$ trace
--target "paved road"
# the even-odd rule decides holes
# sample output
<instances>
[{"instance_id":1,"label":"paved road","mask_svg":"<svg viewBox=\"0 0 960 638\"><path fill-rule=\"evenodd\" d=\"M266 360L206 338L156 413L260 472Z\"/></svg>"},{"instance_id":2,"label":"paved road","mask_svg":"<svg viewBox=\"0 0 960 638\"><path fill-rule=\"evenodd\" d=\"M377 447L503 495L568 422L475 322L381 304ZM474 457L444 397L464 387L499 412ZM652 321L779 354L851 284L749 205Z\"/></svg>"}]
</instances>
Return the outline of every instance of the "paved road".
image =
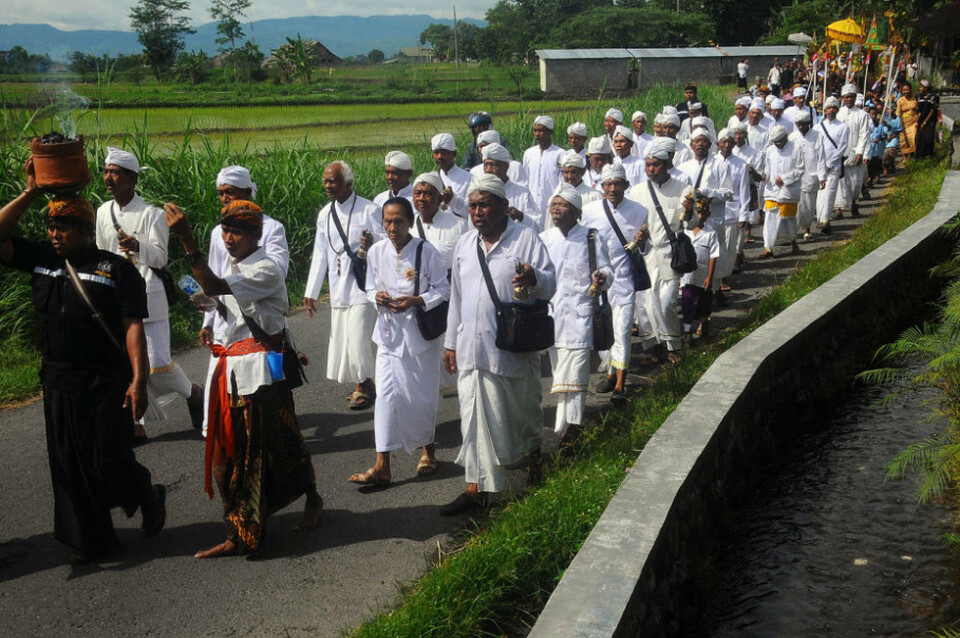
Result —
<instances>
[{"instance_id":1,"label":"paved road","mask_svg":"<svg viewBox=\"0 0 960 638\"><path fill-rule=\"evenodd\" d=\"M0 613L4 636L237 636L242 635L335 636L396 601L398 585L417 579L468 520L439 517L436 506L454 498L463 488L462 470L452 463L460 441L456 398L441 399L437 435L440 468L436 476L425 480L415 476L416 455L394 454L394 485L387 489L359 489L345 480L349 474L368 468L373 459L372 412L349 412L344 397L351 389L321 379L329 317L325 308L312 320L300 311L289 320L300 344L317 362L309 372L312 382L295 392L302 430L313 456L319 488L327 503L319 530L304 534L292 532L303 504L302 499L271 519L266 548L258 561L229 557L199 562L192 554L223 539L219 504L203 495L203 443L189 426L184 402L172 405L171 419L150 429L151 441L136 452L138 457L168 489L168 528L149 542L139 536L139 514L129 521L117 510L114 520L127 551L114 562L78 567L66 565L67 551L52 538L52 502L40 403L0 411ZM714 329L721 329L743 314L765 289L783 280L796 265L829 244L820 235L815 242L802 244L803 255L759 262L748 260L759 251L759 243L749 249L747 270L733 281L739 289L728 296L732 304L714 315ZM175 355L191 379L203 380L207 351L194 347ZM844 240L858 221L847 219L836 223L830 241ZM648 368L631 375L630 384L637 388L654 369ZM593 410L607 403L605 397L591 396ZM544 422L552 424L553 408L547 407ZM518 471L513 478L518 489L523 478ZM554 436L547 434L547 448L555 444Z\"/></svg>"}]
</instances>

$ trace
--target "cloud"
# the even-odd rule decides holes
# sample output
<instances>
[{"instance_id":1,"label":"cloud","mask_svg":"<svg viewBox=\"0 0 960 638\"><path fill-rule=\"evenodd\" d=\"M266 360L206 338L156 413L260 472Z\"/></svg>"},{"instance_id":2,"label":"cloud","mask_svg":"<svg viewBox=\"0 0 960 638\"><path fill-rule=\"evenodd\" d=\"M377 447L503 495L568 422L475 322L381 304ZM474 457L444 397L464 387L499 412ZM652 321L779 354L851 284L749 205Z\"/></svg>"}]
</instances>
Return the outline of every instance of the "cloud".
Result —
<instances>
[{"instance_id":1,"label":"cloud","mask_svg":"<svg viewBox=\"0 0 960 638\"><path fill-rule=\"evenodd\" d=\"M2 16L4 24L47 24L63 30L96 29L130 31L129 13L135 2L131 0L121 4L113 0L85 0L81 2L64 2L60 0L6 0ZM436 18L452 18L453 4L450 0L407 0L403 2L376 0L253 0L245 21L308 16L352 15L356 16L426 14ZM483 18L487 10L495 4L496 0L472 0L457 7L457 18ZM192 0L189 14L195 26L213 21L209 15L209 0Z\"/></svg>"}]
</instances>

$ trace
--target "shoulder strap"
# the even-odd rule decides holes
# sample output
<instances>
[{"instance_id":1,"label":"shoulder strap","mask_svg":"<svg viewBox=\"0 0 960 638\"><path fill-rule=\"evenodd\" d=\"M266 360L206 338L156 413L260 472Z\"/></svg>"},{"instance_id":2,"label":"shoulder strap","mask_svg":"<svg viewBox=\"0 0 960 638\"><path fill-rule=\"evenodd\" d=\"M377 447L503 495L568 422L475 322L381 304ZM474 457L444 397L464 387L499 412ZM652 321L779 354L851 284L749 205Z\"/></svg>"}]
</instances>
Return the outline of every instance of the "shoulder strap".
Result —
<instances>
[{"instance_id":1,"label":"shoulder strap","mask_svg":"<svg viewBox=\"0 0 960 638\"><path fill-rule=\"evenodd\" d=\"M421 240L418 245L416 250L415 265L415 278L414 276L415 283L413 296L419 296L421 262L423 247L425 240ZM419 216L417 220L419 224Z\"/></svg>"},{"instance_id":2,"label":"shoulder strap","mask_svg":"<svg viewBox=\"0 0 960 638\"><path fill-rule=\"evenodd\" d=\"M416 223L417 229L421 239L427 241L424 228L421 219L418 214L416 217Z\"/></svg>"},{"instance_id":3,"label":"shoulder strap","mask_svg":"<svg viewBox=\"0 0 960 638\"><path fill-rule=\"evenodd\" d=\"M588 265L591 275L597 270L597 261L595 241L596 234L596 230L591 227L588 231L587 241L588 247Z\"/></svg>"},{"instance_id":4,"label":"shoulder strap","mask_svg":"<svg viewBox=\"0 0 960 638\"><path fill-rule=\"evenodd\" d=\"M701 165L694 185L694 190L699 189L707 161L705 158Z\"/></svg>"},{"instance_id":5,"label":"shoulder strap","mask_svg":"<svg viewBox=\"0 0 960 638\"><path fill-rule=\"evenodd\" d=\"M481 245L482 239L478 232L477 247L477 254L483 276L492 301L498 312L501 308L501 302L494 286L487 262L486 256Z\"/></svg>"},{"instance_id":6,"label":"shoulder strap","mask_svg":"<svg viewBox=\"0 0 960 638\"><path fill-rule=\"evenodd\" d=\"M655 191L652 181L648 179L647 182L650 194L659 217L671 242L675 241L676 237L676 233L672 229L667 221L655 192Z\"/></svg>"},{"instance_id":7,"label":"shoulder strap","mask_svg":"<svg viewBox=\"0 0 960 638\"><path fill-rule=\"evenodd\" d=\"M820 122L821 128L824 134L834 147L835 149L839 148L837 144L829 134L825 126L825 120Z\"/></svg>"},{"instance_id":8,"label":"shoulder strap","mask_svg":"<svg viewBox=\"0 0 960 638\"><path fill-rule=\"evenodd\" d=\"M353 250L350 248L348 239L339 220L336 210L336 203L335 200L330 202L330 216L332 217L337 230L341 238L344 248L347 253L349 258L353 260L354 254Z\"/></svg>"},{"instance_id":9,"label":"shoulder strap","mask_svg":"<svg viewBox=\"0 0 960 638\"><path fill-rule=\"evenodd\" d=\"M601 198L605 214L621 245L625 246L628 243L614 217L609 207L608 202L605 198Z\"/></svg>"},{"instance_id":10,"label":"shoulder strap","mask_svg":"<svg viewBox=\"0 0 960 638\"><path fill-rule=\"evenodd\" d=\"M115 201L110 201L110 212L112 220L112 223L116 231L121 231L122 229L115 214L115 210L114 209L115 205Z\"/></svg>"}]
</instances>

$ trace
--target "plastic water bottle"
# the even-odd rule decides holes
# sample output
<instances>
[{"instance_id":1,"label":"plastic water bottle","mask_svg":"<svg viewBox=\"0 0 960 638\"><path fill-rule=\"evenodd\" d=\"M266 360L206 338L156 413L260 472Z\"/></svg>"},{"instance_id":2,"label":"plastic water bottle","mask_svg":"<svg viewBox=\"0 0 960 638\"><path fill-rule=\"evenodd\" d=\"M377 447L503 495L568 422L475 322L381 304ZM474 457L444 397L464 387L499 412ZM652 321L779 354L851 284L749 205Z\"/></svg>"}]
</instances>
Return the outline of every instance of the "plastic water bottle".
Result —
<instances>
[{"instance_id":1,"label":"plastic water bottle","mask_svg":"<svg viewBox=\"0 0 960 638\"><path fill-rule=\"evenodd\" d=\"M204 311L210 311L216 309L216 301L203 293L200 284L190 275L183 275L178 281L178 286L189 296L191 300L196 306Z\"/></svg>"}]
</instances>

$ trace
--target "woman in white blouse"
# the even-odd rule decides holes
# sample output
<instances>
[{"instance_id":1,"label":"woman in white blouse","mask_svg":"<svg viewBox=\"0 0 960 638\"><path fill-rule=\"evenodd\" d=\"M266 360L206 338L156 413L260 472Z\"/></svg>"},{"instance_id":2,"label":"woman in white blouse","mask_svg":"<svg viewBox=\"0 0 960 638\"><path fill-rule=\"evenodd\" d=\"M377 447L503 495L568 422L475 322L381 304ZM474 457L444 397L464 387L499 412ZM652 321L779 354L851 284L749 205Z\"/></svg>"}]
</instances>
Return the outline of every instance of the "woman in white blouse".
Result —
<instances>
[{"instance_id":1,"label":"woman in white blouse","mask_svg":"<svg viewBox=\"0 0 960 638\"><path fill-rule=\"evenodd\" d=\"M383 206L383 224L387 237L369 248L366 291L369 300L376 304L378 314L372 338L377 345L376 374L378 393L374 416L376 455L374 467L349 477L349 481L357 484L385 486L391 482L390 452L404 448L409 453L418 448L423 448L417 468L418 475L429 475L436 471L434 436L439 391L441 338L426 340L420 332L416 316L419 307L427 311L449 299L450 289L446 267L440 254L430 243L413 237L410 232L414 219L413 207L405 197L390 198ZM419 274L416 267L418 250L420 254ZM420 290L414 295L418 277Z\"/></svg>"}]
</instances>

